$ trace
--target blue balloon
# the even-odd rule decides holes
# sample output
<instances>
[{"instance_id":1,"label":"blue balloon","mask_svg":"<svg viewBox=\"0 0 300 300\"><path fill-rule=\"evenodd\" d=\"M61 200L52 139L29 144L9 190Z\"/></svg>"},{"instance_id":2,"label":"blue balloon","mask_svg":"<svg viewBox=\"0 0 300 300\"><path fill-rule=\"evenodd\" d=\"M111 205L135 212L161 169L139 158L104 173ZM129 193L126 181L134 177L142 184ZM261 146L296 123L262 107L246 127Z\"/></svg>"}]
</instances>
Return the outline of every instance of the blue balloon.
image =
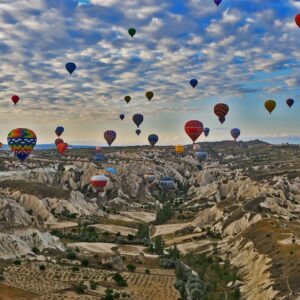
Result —
<instances>
[{"instance_id":1,"label":"blue balloon","mask_svg":"<svg viewBox=\"0 0 300 300\"><path fill-rule=\"evenodd\" d=\"M104 161L105 159L105 155L100 153L97 153L95 157L95 160L98 162Z\"/></svg>"},{"instance_id":2,"label":"blue balloon","mask_svg":"<svg viewBox=\"0 0 300 300\"><path fill-rule=\"evenodd\" d=\"M203 131L206 138L208 136L210 132L210 129L206 127L205 127Z\"/></svg>"},{"instance_id":3,"label":"blue balloon","mask_svg":"<svg viewBox=\"0 0 300 300\"><path fill-rule=\"evenodd\" d=\"M158 137L156 134L151 134L148 136L148 140L151 146L155 146L155 145L158 141L159 138Z\"/></svg>"},{"instance_id":4,"label":"blue balloon","mask_svg":"<svg viewBox=\"0 0 300 300\"><path fill-rule=\"evenodd\" d=\"M55 132L58 137L62 136L61 135L64 131L64 127L60 126L56 128Z\"/></svg>"},{"instance_id":5,"label":"blue balloon","mask_svg":"<svg viewBox=\"0 0 300 300\"><path fill-rule=\"evenodd\" d=\"M231 135L235 140L239 137L241 132L240 129L236 128L233 128L231 131Z\"/></svg>"},{"instance_id":6,"label":"blue balloon","mask_svg":"<svg viewBox=\"0 0 300 300\"><path fill-rule=\"evenodd\" d=\"M222 1L223 0L214 0L215 3L218 7Z\"/></svg>"},{"instance_id":7,"label":"blue balloon","mask_svg":"<svg viewBox=\"0 0 300 300\"><path fill-rule=\"evenodd\" d=\"M120 119L123 120L124 120L125 116L124 114L120 114Z\"/></svg>"},{"instance_id":8,"label":"blue balloon","mask_svg":"<svg viewBox=\"0 0 300 300\"><path fill-rule=\"evenodd\" d=\"M117 170L115 168L109 167L105 169L106 171L111 173L115 175L117 174Z\"/></svg>"},{"instance_id":9,"label":"blue balloon","mask_svg":"<svg viewBox=\"0 0 300 300\"><path fill-rule=\"evenodd\" d=\"M72 62L70 62L66 64L66 68L67 70L70 74L70 75L74 72L76 68L76 64Z\"/></svg>"},{"instance_id":10,"label":"blue balloon","mask_svg":"<svg viewBox=\"0 0 300 300\"><path fill-rule=\"evenodd\" d=\"M139 127L142 123L144 119L143 115L139 114L135 114L133 117L133 120L137 127L139 128Z\"/></svg>"},{"instance_id":11,"label":"blue balloon","mask_svg":"<svg viewBox=\"0 0 300 300\"><path fill-rule=\"evenodd\" d=\"M166 176L164 177L160 180L160 183L163 188L169 189L173 187L174 187L175 183L174 179L171 177Z\"/></svg>"},{"instance_id":12,"label":"blue balloon","mask_svg":"<svg viewBox=\"0 0 300 300\"><path fill-rule=\"evenodd\" d=\"M139 129L137 129L136 132L137 135L140 135L141 134L141 130Z\"/></svg>"},{"instance_id":13,"label":"blue balloon","mask_svg":"<svg viewBox=\"0 0 300 300\"><path fill-rule=\"evenodd\" d=\"M199 161L201 162L205 160L206 160L207 156L207 152L201 152L203 151L199 152L196 152L196 156Z\"/></svg>"},{"instance_id":14,"label":"blue balloon","mask_svg":"<svg viewBox=\"0 0 300 300\"><path fill-rule=\"evenodd\" d=\"M191 79L190 82L191 85L194 89L198 84L198 80L196 79Z\"/></svg>"}]
</instances>

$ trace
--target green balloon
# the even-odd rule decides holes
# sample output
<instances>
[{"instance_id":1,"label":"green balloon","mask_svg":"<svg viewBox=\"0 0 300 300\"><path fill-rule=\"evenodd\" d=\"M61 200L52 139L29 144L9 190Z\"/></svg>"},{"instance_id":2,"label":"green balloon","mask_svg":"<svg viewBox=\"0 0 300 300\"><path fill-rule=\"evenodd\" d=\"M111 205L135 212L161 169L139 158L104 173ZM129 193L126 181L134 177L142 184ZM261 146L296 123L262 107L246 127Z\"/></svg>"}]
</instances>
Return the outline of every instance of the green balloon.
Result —
<instances>
[{"instance_id":1,"label":"green balloon","mask_svg":"<svg viewBox=\"0 0 300 300\"><path fill-rule=\"evenodd\" d=\"M152 101L150 100L154 97L154 93L152 91L148 91L147 93L146 91L146 96L149 101Z\"/></svg>"},{"instance_id":2,"label":"green balloon","mask_svg":"<svg viewBox=\"0 0 300 300\"><path fill-rule=\"evenodd\" d=\"M129 34L132 38L136 33L136 29L132 28L131 27L128 31Z\"/></svg>"},{"instance_id":3,"label":"green balloon","mask_svg":"<svg viewBox=\"0 0 300 300\"><path fill-rule=\"evenodd\" d=\"M129 96L125 96L124 99L126 102L127 103L129 103L131 101L131 97Z\"/></svg>"}]
</instances>

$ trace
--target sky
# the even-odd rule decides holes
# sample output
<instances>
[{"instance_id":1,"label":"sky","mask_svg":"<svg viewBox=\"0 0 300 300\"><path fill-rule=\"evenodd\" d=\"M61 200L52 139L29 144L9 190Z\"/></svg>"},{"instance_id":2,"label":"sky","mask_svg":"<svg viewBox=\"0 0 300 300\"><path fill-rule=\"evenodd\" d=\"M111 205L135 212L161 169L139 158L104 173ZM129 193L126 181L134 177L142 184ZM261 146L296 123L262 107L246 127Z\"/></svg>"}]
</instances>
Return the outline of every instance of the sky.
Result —
<instances>
[{"instance_id":1,"label":"sky","mask_svg":"<svg viewBox=\"0 0 300 300\"><path fill-rule=\"evenodd\" d=\"M38 137L38 143L52 143L56 137L54 131L57 126L64 126L63 139L70 144L104 145L103 131L114 130L118 133L114 145L136 145L147 144L147 136L153 132L159 136L158 145L185 144L191 143L184 130L184 124L191 119L199 120L212 130L208 138L201 136L198 141L231 140L230 130L236 127L241 129L240 140L261 139L273 142L300 142L300 93L299 50L300 30L295 23L294 18L300 11L300 0L263 1L259 0L225 0L217 7L212 0L13 0L1 0L0 5L0 110L1 122L0 141L5 143L8 131L19 127L32 129ZM212 110L216 103L227 103L230 108L225 124L221 125ZM144 114L144 121L140 128L142 132L140 136L135 135L136 127L131 118L137 113ZM278 104L271 116L264 108L264 102L268 99L274 99ZM74 62L78 67L70 77L65 68L66 62ZM188 83L193 77L200 82L194 90ZM19 103L15 107L10 98L15 94L20 96ZM150 89L155 95L151 102L146 99L145 94ZM295 105L290 109L285 102L287 98L294 98ZM138 31L132 39L127 32L132 27ZM127 94L133 98L128 105L124 100ZM123 122L119 118L120 113L126 114Z\"/></svg>"}]
</instances>

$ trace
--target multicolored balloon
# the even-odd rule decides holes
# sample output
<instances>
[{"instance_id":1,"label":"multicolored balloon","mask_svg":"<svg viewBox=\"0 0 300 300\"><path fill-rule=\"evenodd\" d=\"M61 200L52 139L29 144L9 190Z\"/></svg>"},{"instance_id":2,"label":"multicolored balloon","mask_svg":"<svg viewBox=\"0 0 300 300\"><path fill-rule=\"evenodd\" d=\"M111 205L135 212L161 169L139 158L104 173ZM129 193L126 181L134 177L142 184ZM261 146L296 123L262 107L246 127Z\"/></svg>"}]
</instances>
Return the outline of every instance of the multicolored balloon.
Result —
<instances>
[{"instance_id":1,"label":"multicolored balloon","mask_svg":"<svg viewBox=\"0 0 300 300\"><path fill-rule=\"evenodd\" d=\"M287 99L286 102L289 107L292 107L294 103L294 100L292 99Z\"/></svg>"},{"instance_id":2,"label":"multicolored balloon","mask_svg":"<svg viewBox=\"0 0 300 300\"><path fill-rule=\"evenodd\" d=\"M69 73L70 75L74 72L76 68L76 64L72 62L68 62L66 65L66 69Z\"/></svg>"},{"instance_id":3,"label":"multicolored balloon","mask_svg":"<svg viewBox=\"0 0 300 300\"><path fill-rule=\"evenodd\" d=\"M210 132L210 129L206 127L205 127L203 131L206 138L208 136Z\"/></svg>"},{"instance_id":4,"label":"multicolored balloon","mask_svg":"<svg viewBox=\"0 0 300 300\"><path fill-rule=\"evenodd\" d=\"M58 138L55 140L55 144L56 146L61 143L64 143L64 140L60 138Z\"/></svg>"},{"instance_id":5,"label":"multicolored balloon","mask_svg":"<svg viewBox=\"0 0 300 300\"><path fill-rule=\"evenodd\" d=\"M239 137L241 132L240 133L240 129L236 128L232 128L234 129L231 129L231 135L234 139L235 140Z\"/></svg>"},{"instance_id":6,"label":"multicolored balloon","mask_svg":"<svg viewBox=\"0 0 300 300\"><path fill-rule=\"evenodd\" d=\"M56 128L55 132L58 137L62 136L61 135L64 131L64 127L60 126Z\"/></svg>"},{"instance_id":7,"label":"multicolored balloon","mask_svg":"<svg viewBox=\"0 0 300 300\"><path fill-rule=\"evenodd\" d=\"M120 114L120 116L119 116L121 120L124 120L125 116L124 114Z\"/></svg>"},{"instance_id":8,"label":"multicolored balloon","mask_svg":"<svg viewBox=\"0 0 300 300\"><path fill-rule=\"evenodd\" d=\"M193 143L193 149L195 152L200 151L201 147L200 144L195 143L194 145Z\"/></svg>"},{"instance_id":9,"label":"multicolored balloon","mask_svg":"<svg viewBox=\"0 0 300 300\"><path fill-rule=\"evenodd\" d=\"M154 147L158 141L159 139L157 135L155 134L151 134L148 136L148 140L151 146Z\"/></svg>"},{"instance_id":10,"label":"multicolored balloon","mask_svg":"<svg viewBox=\"0 0 300 300\"><path fill-rule=\"evenodd\" d=\"M198 84L198 80L196 79L192 79L190 80L190 84L194 89Z\"/></svg>"},{"instance_id":11,"label":"multicolored balloon","mask_svg":"<svg viewBox=\"0 0 300 300\"><path fill-rule=\"evenodd\" d=\"M116 132L112 130L108 130L104 132L104 137L109 146L111 146L112 142L113 143L117 136Z\"/></svg>"},{"instance_id":12,"label":"multicolored balloon","mask_svg":"<svg viewBox=\"0 0 300 300\"><path fill-rule=\"evenodd\" d=\"M221 125L225 120L225 118L229 111L229 109L228 105L223 103L218 103L220 104L215 105L214 110L214 112L217 116L218 117L220 122L221 122Z\"/></svg>"},{"instance_id":13,"label":"multicolored balloon","mask_svg":"<svg viewBox=\"0 0 300 300\"><path fill-rule=\"evenodd\" d=\"M27 158L29 154L31 154L36 144L37 140L36 134L31 130L30 129L22 128L18 128L11 131L10 131L7 138L8 144L11 150L12 150L19 160L23 161Z\"/></svg>"},{"instance_id":14,"label":"multicolored balloon","mask_svg":"<svg viewBox=\"0 0 300 300\"><path fill-rule=\"evenodd\" d=\"M138 129L135 131L138 136L141 134L141 130L139 129Z\"/></svg>"},{"instance_id":15,"label":"multicolored balloon","mask_svg":"<svg viewBox=\"0 0 300 300\"><path fill-rule=\"evenodd\" d=\"M65 151L67 150L69 145L68 144L63 142L64 143L59 143L57 146L57 148L58 152L62 155L64 155Z\"/></svg>"},{"instance_id":16,"label":"multicolored balloon","mask_svg":"<svg viewBox=\"0 0 300 300\"><path fill-rule=\"evenodd\" d=\"M139 114L135 114L133 117L133 120L137 127L139 128L139 127L142 123L144 119L143 115Z\"/></svg>"},{"instance_id":17,"label":"multicolored balloon","mask_svg":"<svg viewBox=\"0 0 300 300\"><path fill-rule=\"evenodd\" d=\"M19 96L15 95L14 94L11 98L11 99L14 103L16 105L20 99Z\"/></svg>"},{"instance_id":18,"label":"multicolored balloon","mask_svg":"<svg viewBox=\"0 0 300 300\"><path fill-rule=\"evenodd\" d=\"M129 96L125 96L124 99L125 100L127 104L131 101L131 97Z\"/></svg>"},{"instance_id":19,"label":"multicolored balloon","mask_svg":"<svg viewBox=\"0 0 300 300\"><path fill-rule=\"evenodd\" d=\"M109 180L109 178L103 175L97 175L92 177L90 182L93 187L94 187L97 192L103 192Z\"/></svg>"},{"instance_id":20,"label":"multicolored balloon","mask_svg":"<svg viewBox=\"0 0 300 300\"><path fill-rule=\"evenodd\" d=\"M265 103L265 107L268 111L270 114L271 114L276 107L276 102L273 100L267 100Z\"/></svg>"},{"instance_id":21,"label":"multicolored balloon","mask_svg":"<svg viewBox=\"0 0 300 300\"><path fill-rule=\"evenodd\" d=\"M102 147L100 146L96 146L95 150L96 152L97 153L103 152L102 151Z\"/></svg>"},{"instance_id":22,"label":"multicolored balloon","mask_svg":"<svg viewBox=\"0 0 300 300\"><path fill-rule=\"evenodd\" d=\"M152 91L148 91L147 93L146 91L146 97L150 102L151 100L154 96L154 93Z\"/></svg>"},{"instance_id":23,"label":"multicolored balloon","mask_svg":"<svg viewBox=\"0 0 300 300\"><path fill-rule=\"evenodd\" d=\"M186 134L190 137L193 142L194 142L199 138L203 131L203 129L204 127L202 122L197 120L189 120L185 125L185 130Z\"/></svg>"},{"instance_id":24,"label":"multicolored balloon","mask_svg":"<svg viewBox=\"0 0 300 300\"><path fill-rule=\"evenodd\" d=\"M130 35L133 39L133 37L136 33L136 29L135 28L132 28L128 29L129 36Z\"/></svg>"}]
</instances>

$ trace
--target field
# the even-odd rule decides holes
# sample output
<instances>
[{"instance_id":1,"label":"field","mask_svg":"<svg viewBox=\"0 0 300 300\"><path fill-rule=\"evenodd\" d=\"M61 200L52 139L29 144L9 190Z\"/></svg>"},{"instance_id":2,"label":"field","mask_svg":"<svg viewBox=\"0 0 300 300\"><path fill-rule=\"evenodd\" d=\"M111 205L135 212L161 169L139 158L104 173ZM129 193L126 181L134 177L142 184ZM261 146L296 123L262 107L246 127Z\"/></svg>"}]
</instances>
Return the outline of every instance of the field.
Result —
<instances>
[{"instance_id":1,"label":"field","mask_svg":"<svg viewBox=\"0 0 300 300\"><path fill-rule=\"evenodd\" d=\"M0 284L0 300L28 300L35 299L40 295L30 292L17 288L5 285Z\"/></svg>"},{"instance_id":2,"label":"field","mask_svg":"<svg viewBox=\"0 0 300 300\"><path fill-rule=\"evenodd\" d=\"M106 231L110 233L115 233L113 234L119 233L124 236L126 236L129 234L134 235L137 233L137 229L135 229L127 227L115 225L99 224L94 224L96 225L91 225L89 226L94 227L100 230L101 231Z\"/></svg>"},{"instance_id":3,"label":"field","mask_svg":"<svg viewBox=\"0 0 300 300\"><path fill-rule=\"evenodd\" d=\"M156 216L156 214L155 213L139 212L121 212L121 215L123 215L130 218L134 219L138 221L145 222L153 222L155 220Z\"/></svg>"},{"instance_id":4,"label":"field","mask_svg":"<svg viewBox=\"0 0 300 300\"><path fill-rule=\"evenodd\" d=\"M152 236L153 237L160 235L165 235L174 233L177 231L189 226L192 223L179 223L177 224L170 224L160 225L154 226L154 232Z\"/></svg>"}]
</instances>

